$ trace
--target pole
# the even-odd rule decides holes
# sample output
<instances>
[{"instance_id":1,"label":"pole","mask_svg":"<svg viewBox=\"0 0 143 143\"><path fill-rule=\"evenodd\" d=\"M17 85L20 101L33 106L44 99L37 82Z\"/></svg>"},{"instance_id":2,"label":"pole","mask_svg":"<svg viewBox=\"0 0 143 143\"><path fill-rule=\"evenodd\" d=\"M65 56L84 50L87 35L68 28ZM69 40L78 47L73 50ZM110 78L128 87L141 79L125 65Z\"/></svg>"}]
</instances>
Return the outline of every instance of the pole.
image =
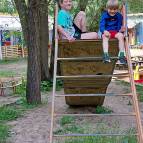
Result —
<instances>
[{"instance_id":1,"label":"pole","mask_svg":"<svg viewBox=\"0 0 143 143\"><path fill-rule=\"evenodd\" d=\"M143 143L143 131L142 127L141 118L139 107L138 100L137 96L136 89L134 81L133 72L131 59L130 48L129 49L128 34L127 19L127 0L124 1L125 9L125 30L126 28L125 33L125 43L126 51L127 55L126 53L127 58L129 71L130 75L130 79L131 87L133 95L133 103L136 116L137 129L138 133L138 143Z\"/></svg>"},{"instance_id":2,"label":"pole","mask_svg":"<svg viewBox=\"0 0 143 143\"><path fill-rule=\"evenodd\" d=\"M53 84L53 90L52 101L52 105L51 118L51 122L50 137L50 143L53 143L53 135L54 121L54 116L55 104L55 100L56 86L56 82L57 68L57 64L58 50L58 40L57 25L57 19L58 9L58 5L56 1L55 4L56 2L55 7L55 47L54 62L54 69Z\"/></svg>"},{"instance_id":3,"label":"pole","mask_svg":"<svg viewBox=\"0 0 143 143\"><path fill-rule=\"evenodd\" d=\"M0 30L0 60L2 60L2 35L1 37L2 33L2 30Z\"/></svg>"}]
</instances>

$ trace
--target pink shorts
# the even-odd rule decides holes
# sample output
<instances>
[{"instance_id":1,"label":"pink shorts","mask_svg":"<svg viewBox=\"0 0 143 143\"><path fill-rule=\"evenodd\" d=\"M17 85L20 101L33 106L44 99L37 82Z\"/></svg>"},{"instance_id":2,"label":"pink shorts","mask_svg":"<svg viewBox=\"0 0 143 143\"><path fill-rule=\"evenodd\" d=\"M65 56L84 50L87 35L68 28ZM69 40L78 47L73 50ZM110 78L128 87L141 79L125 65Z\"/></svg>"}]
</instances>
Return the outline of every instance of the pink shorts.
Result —
<instances>
[{"instance_id":1,"label":"pink shorts","mask_svg":"<svg viewBox=\"0 0 143 143\"><path fill-rule=\"evenodd\" d=\"M116 37L114 36L119 32L115 31L109 31L110 35L111 33L110 37L111 39Z\"/></svg>"}]
</instances>

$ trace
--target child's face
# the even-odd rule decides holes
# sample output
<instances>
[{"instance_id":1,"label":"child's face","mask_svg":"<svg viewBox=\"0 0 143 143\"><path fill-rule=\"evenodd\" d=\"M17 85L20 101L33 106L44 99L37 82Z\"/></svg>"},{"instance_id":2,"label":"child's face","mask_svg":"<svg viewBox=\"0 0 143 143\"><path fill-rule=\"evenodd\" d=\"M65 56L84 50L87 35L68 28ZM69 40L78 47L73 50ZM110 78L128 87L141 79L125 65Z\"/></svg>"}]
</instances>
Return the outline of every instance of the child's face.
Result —
<instances>
[{"instance_id":1,"label":"child's face","mask_svg":"<svg viewBox=\"0 0 143 143\"><path fill-rule=\"evenodd\" d=\"M62 4L61 2L60 4L61 8L68 11L71 10L72 6L72 0L63 0Z\"/></svg>"},{"instance_id":2,"label":"child's face","mask_svg":"<svg viewBox=\"0 0 143 143\"><path fill-rule=\"evenodd\" d=\"M113 16L117 13L118 9L116 8L108 8L108 11L109 15Z\"/></svg>"}]
</instances>

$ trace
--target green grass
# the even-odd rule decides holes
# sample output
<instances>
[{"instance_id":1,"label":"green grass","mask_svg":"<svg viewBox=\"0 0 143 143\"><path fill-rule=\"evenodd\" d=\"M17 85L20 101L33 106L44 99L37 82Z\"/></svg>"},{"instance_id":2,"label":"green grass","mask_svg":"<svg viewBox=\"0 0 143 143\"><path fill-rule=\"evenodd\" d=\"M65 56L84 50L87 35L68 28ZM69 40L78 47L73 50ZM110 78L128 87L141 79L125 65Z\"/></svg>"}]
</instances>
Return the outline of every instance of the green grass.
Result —
<instances>
[{"instance_id":1,"label":"green grass","mask_svg":"<svg viewBox=\"0 0 143 143\"><path fill-rule=\"evenodd\" d=\"M60 121L60 125L62 126L67 124L71 124L71 123L75 122L75 118L70 116L63 116Z\"/></svg>"},{"instance_id":2,"label":"green grass","mask_svg":"<svg viewBox=\"0 0 143 143\"><path fill-rule=\"evenodd\" d=\"M6 143L7 136L8 138L9 136L9 126L6 125L2 123L0 123L0 143Z\"/></svg>"},{"instance_id":3,"label":"green grass","mask_svg":"<svg viewBox=\"0 0 143 143\"><path fill-rule=\"evenodd\" d=\"M35 103L36 104L32 103L34 104L28 104L25 96L24 96L22 97L18 100L16 101L16 105L18 105L21 110L25 110L34 108L39 106L43 104L39 104Z\"/></svg>"},{"instance_id":4,"label":"green grass","mask_svg":"<svg viewBox=\"0 0 143 143\"><path fill-rule=\"evenodd\" d=\"M139 101L142 102L143 102L143 85L142 84L138 85L140 84L136 85L136 89L137 93L139 96ZM130 84L127 82L123 81L119 81L118 84L121 85L128 87L130 87Z\"/></svg>"},{"instance_id":5,"label":"green grass","mask_svg":"<svg viewBox=\"0 0 143 143\"><path fill-rule=\"evenodd\" d=\"M139 101L142 102L143 102L143 85L136 85L136 89L139 96Z\"/></svg>"},{"instance_id":6,"label":"green grass","mask_svg":"<svg viewBox=\"0 0 143 143\"><path fill-rule=\"evenodd\" d=\"M5 64L17 63L17 62L21 61L25 61L27 59L25 58L8 58L6 59L0 60L0 64L4 65Z\"/></svg>"},{"instance_id":7,"label":"green grass","mask_svg":"<svg viewBox=\"0 0 143 143\"><path fill-rule=\"evenodd\" d=\"M110 109L106 107L102 106L97 106L95 110L95 113L100 114L112 113L113 111Z\"/></svg>"},{"instance_id":8,"label":"green grass","mask_svg":"<svg viewBox=\"0 0 143 143\"><path fill-rule=\"evenodd\" d=\"M7 121L14 120L22 115L22 111L15 108L16 107L10 106L2 106L4 107L0 107L0 121Z\"/></svg>"},{"instance_id":9,"label":"green grass","mask_svg":"<svg viewBox=\"0 0 143 143\"><path fill-rule=\"evenodd\" d=\"M42 81L41 84L41 91L46 92L47 91L51 91L53 86L53 81L47 80L49 81ZM63 87L63 81L58 79L56 82L56 91L60 91Z\"/></svg>"},{"instance_id":10,"label":"green grass","mask_svg":"<svg viewBox=\"0 0 143 143\"><path fill-rule=\"evenodd\" d=\"M128 136L126 137L83 137L79 139L80 138L74 138L76 139L70 138L69 139L64 141L65 142L57 142L60 143L137 143L137 141L135 137Z\"/></svg>"},{"instance_id":11,"label":"green grass","mask_svg":"<svg viewBox=\"0 0 143 143\"><path fill-rule=\"evenodd\" d=\"M22 80L22 84L16 87L16 91L15 94L21 96L25 96L26 94L26 82L23 78Z\"/></svg>"},{"instance_id":12,"label":"green grass","mask_svg":"<svg viewBox=\"0 0 143 143\"><path fill-rule=\"evenodd\" d=\"M16 75L17 74L13 71L0 71L0 77L11 77Z\"/></svg>"}]
</instances>

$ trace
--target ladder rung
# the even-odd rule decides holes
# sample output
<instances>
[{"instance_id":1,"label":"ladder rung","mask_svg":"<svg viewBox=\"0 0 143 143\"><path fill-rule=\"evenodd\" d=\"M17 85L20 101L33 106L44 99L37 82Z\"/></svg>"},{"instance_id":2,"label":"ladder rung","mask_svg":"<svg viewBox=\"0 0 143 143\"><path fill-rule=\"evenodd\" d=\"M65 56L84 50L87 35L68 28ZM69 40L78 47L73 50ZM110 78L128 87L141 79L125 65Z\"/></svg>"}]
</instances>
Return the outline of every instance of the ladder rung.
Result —
<instances>
[{"instance_id":1,"label":"ladder rung","mask_svg":"<svg viewBox=\"0 0 143 143\"><path fill-rule=\"evenodd\" d=\"M72 60L70 61L77 60L75 61L82 60L102 60L104 58L100 57L73 57L71 58L57 58L57 60L68 61L69 61ZM112 59L118 59L118 57L109 57Z\"/></svg>"},{"instance_id":2,"label":"ladder rung","mask_svg":"<svg viewBox=\"0 0 143 143\"><path fill-rule=\"evenodd\" d=\"M138 136L137 132L136 134L113 134L109 133L111 134L71 134L57 135L52 135L55 137L89 137L92 136L90 137L99 136Z\"/></svg>"},{"instance_id":3,"label":"ladder rung","mask_svg":"<svg viewBox=\"0 0 143 143\"><path fill-rule=\"evenodd\" d=\"M132 93L122 94L116 93L118 94L109 93L105 93L107 94L65 94L55 95L55 97L68 97L66 96L70 97L68 96L73 97L77 97L82 96L82 97L86 96L87 98L87 96L92 97L98 96L96 97L101 96L128 96L132 95Z\"/></svg>"},{"instance_id":4,"label":"ladder rung","mask_svg":"<svg viewBox=\"0 0 143 143\"><path fill-rule=\"evenodd\" d=\"M133 113L126 113L122 114L124 113L120 114L122 113L116 114L56 114L55 112L55 116L82 116L80 117L87 116L87 117L94 116L134 116L137 114Z\"/></svg>"},{"instance_id":5,"label":"ladder rung","mask_svg":"<svg viewBox=\"0 0 143 143\"><path fill-rule=\"evenodd\" d=\"M106 78L116 76L121 77L125 77L129 76L129 74L123 75L125 74L114 74L112 75L77 75L63 76L56 76L56 78L92 78L97 77L98 78L105 77Z\"/></svg>"}]
</instances>

